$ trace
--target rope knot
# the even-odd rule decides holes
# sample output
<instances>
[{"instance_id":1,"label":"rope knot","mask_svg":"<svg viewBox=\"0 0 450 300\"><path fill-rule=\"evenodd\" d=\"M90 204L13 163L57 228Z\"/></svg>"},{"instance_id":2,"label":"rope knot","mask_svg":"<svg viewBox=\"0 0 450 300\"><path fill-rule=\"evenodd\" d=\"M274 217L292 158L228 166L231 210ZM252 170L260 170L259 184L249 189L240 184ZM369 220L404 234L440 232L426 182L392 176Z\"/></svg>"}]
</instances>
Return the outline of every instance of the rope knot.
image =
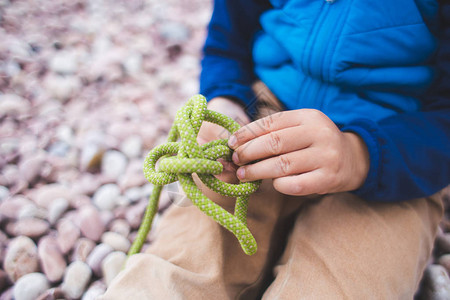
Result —
<instances>
[{"instance_id":1,"label":"rope knot","mask_svg":"<svg viewBox=\"0 0 450 300\"><path fill-rule=\"evenodd\" d=\"M207 121L221 126L233 134L241 126L228 116L206 109L206 99L201 95L195 95L182 107L177 112L174 124L169 133L168 142L153 149L147 156L144 163L144 174L148 181L156 186L150 198L150 202L137 236L130 250L129 255L139 252L151 226L152 219L157 210L159 198L162 186L179 180L183 189L194 205L221 225L233 233L237 238L246 254L251 255L255 253L257 249L256 242L246 225L248 201L250 195L258 189L260 181L235 184L223 182L212 176L223 172L223 165L216 159L223 158L230 162L232 151L227 145L227 139L215 140L200 146L197 141L197 136L203 121ZM196 173L202 182L212 190L224 196L236 197L236 201L234 214L230 213L203 195L192 178L192 173Z\"/></svg>"}]
</instances>

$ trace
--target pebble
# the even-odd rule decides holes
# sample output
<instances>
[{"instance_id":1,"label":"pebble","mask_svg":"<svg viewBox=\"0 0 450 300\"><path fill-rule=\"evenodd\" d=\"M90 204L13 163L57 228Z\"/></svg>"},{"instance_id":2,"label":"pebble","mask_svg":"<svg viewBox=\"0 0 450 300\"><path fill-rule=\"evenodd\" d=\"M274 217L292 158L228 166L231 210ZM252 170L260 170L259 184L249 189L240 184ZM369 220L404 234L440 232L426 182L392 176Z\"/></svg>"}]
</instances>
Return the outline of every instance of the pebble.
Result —
<instances>
[{"instance_id":1,"label":"pebble","mask_svg":"<svg viewBox=\"0 0 450 300\"><path fill-rule=\"evenodd\" d=\"M38 271L39 267L38 256L37 248L34 242L29 238L25 236L20 236L10 241L7 250L4 262L3 267L10 279L14 282L21 277L26 274L31 273Z\"/></svg>"},{"instance_id":2,"label":"pebble","mask_svg":"<svg viewBox=\"0 0 450 300\"><path fill-rule=\"evenodd\" d=\"M143 193L141 188L139 187L133 187L128 189L124 192L124 196L129 199L132 203L137 201L143 198Z\"/></svg>"},{"instance_id":3,"label":"pebble","mask_svg":"<svg viewBox=\"0 0 450 300\"><path fill-rule=\"evenodd\" d=\"M80 236L80 230L73 222L66 218L63 218L58 222L57 227L57 243L60 249L63 254L67 254L73 247Z\"/></svg>"},{"instance_id":4,"label":"pebble","mask_svg":"<svg viewBox=\"0 0 450 300\"><path fill-rule=\"evenodd\" d=\"M0 118L1 118L7 115L22 115L28 112L29 111L31 106L29 101L15 94L0 94Z\"/></svg>"},{"instance_id":5,"label":"pebble","mask_svg":"<svg viewBox=\"0 0 450 300\"><path fill-rule=\"evenodd\" d=\"M101 240L103 241L101 242L110 246L115 250L118 251L127 252L130 247L130 241L125 237L119 233L115 232L105 232L102 236Z\"/></svg>"},{"instance_id":6,"label":"pebble","mask_svg":"<svg viewBox=\"0 0 450 300\"><path fill-rule=\"evenodd\" d=\"M68 201L71 202L75 196L75 194L69 188L62 184L58 183L54 183L52 184L48 184L40 187L33 191L31 198L37 205L45 208L49 208L53 201L59 198L64 198Z\"/></svg>"},{"instance_id":7,"label":"pebble","mask_svg":"<svg viewBox=\"0 0 450 300\"><path fill-rule=\"evenodd\" d=\"M80 169L83 171L90 171L95 169L100 166L102 159L103 155L105 151L104 147L100 145L97 143L88 143L82 147L80 158Z\"/></svg>"},{"instance_id":8,"label":"pebble","mask_svg":"<svg viewBox=\"0 0 450 300\"><path fill-rule=\"evenodd\" d=\"M33 202L24 196L18 195L19 196L14 196L5 200L0 203L0 214L11 219L17 219L20 211L22 208L28 205L33 204Z\"/></svg>"},{"instance_id":9,"label":"pebble","mask_svg":"<svg viewBox=\"0 0 450 300\"><path fill-rule=\"evenodd\" d=\"M78 62L77 57L74 52L62 51L53 56L51 60L50 59L49 67L53 72L63 74L72 74L76 72L78 67Z\"/></svg>"},{"instance_id":10,"label":"pebble","mask_svg":"<svg viewBox=\"0 0 450 300\"><path fill-rule=\"evenodd\" d=\"M106 291L106 284L101 281L96 281L92 283L84 294L81 300L96 300L98 296L99 296L103 295Z\"/></svg>"},{"instance_id":11,"label":"pebble","mask_svg":"<svg viewBox=\"0 0 450 300\"><path fill-rule=\"evenodd\" d=\"M127 221L126 221L122 219L117 219L113 221L110 226L110 231L118 233L123 236L126 237L128 236L131 230L130 226Z\"/></svg>"},{"instance_id":12,"label":"pebble","mask_svg":"<svg viewBox=\"0 0 450 300\"><path fill-rule=\"evenodd\" d=\"M101 210L112 210L117 204L118 197L120 196L120 191L119 187L115 184L110 183L112 184L106 184L100 187L95 193L93 197L93 203Z\"/></svg>"},{"instance_id":13,"label":"pebble","mask_svg":"<svg viewBox=\"0 0 450 300\"><path fill-rule=\"evenodd\" d=\"M119 151L113 150L107 150L103 156L101 166L101 170L102 174L109 178L114 179L118 179L125 172L127 165L128 161L125 155Z\"/></svg>"},{"instance_id":14,"label":"pebble","mask_svg":"<svg viewBox=\"0 0 450 300\"><path fill-rule=\"evenodd\" d=\"M27 218L33 218L46 219L48 214L46 209L39 207L38 207L33 203L29 203L21 208L18 213L17 218L19 220Z\"/></svg>"},{"instance_id":15,"label":"pebble","mask_svg":"<svg viewBox=\"0 0 450 300\"><path fill-rule=\"evenodd\" d=\"M63 282L61 286L62 291L70 298L77 299L81 297L87 286L91 278L92 274L91 270L87 264L81 261L73 261L68 267L64 276Z\"/></svg>"},{"instance_id":16,"label":"pebble","mask_svg":"<svg viewBox=\"0 0 450 300\"><path fill-rule=\"evenodd\" d=\"M80 208L78 214L79 224L80 230L83 236L88 238L94 241L98 241L105 230L105 226L97 209L97 208L91 205L85 205Z\"/></svg>"},{"instance_id":17,"label":"pebble","mask_svg":"<svg viewBox=\"0 0 450 300\"><path fill-rule=\"evenodd\" d=\"M436 264L433 264L428 266L425 270L422 282L421 295L423 299L442 300L450 299L450 280L448 275L444 267Z\"/></svg>"},{"instance_id":18,"label":"pebble","mask_svg":"<svg viewBox=\"0 0 450 300\"><path fill-rule=\"evenodd\" d=\"M101 243L94 248L89 255L86 260L86 262L92 270L95 275L97 276L101 276L101 264L104 258L110 253L114 251L114 249L109 245L102 243Z\"/></svg>"},{"instance_id":19,"label":"pebble","mask_svg":"<svg viewBox=\"0 0 450 300\"><path fill-rule=\"evenodd\" d=\"M37 154L37 155L30 156L32 157L26 159L19 164L19 170L21 175L29 184L33 184L36 182L40 175L41 170L43 167L45 163L45 159L44 155L40 154Z\"/></svg>"},{"instance_id":20,"label":"pebble","mask_svg":"<svg viewBox=\"0 0 450 300\"><path fill-rule=\"evenodd\" d=\"M61 280L64 274L66 267L66 262L55 238L51 236L46 236L41 238L38 244L38 254L42 271L50 282L57 282Z\"/></svg>"},{"instance_id":21,"label":"pebble","mask_svg":"<svg viewBox=\"0 0 450 300\"><path fill-rule=\"evenodd\" d=\"M51 288L46 291L39 296L36 300L56 300L56 299L60 300L65 299L65 297L64 293L59 286L55 288Z\"/></svg>"},{"instance_id":22,"label":"pebble","mask_svg":"<svg viewBox=\"0 0 450 300\"><path fill-rule=\"evenodd\" d=\"M56 99L64 103L68 100L79 90L82 85L80 79L75 76L63 76L51 74L46 77L44 81L44 86L49 94Z\"/></svg>"},{"instance_id":23,"label":"pebble","mask_svg":"<svg viewBox=\"0 0 450 300\"><path fill-rule=\"evenodd\" d=\"M8 223L6 227L6 232L13 236L26 236L32 238L37 238L42 236L47 233L50 227L49 223L43 220L35 218L24 218L12 223Z\"/></svg>"},{"instance_id":24,"label":"pebble","mask_svg":"<svg viewBox=\"0 0 450 300\"><path fill-rule=\"evenodd\" d=\"M54 224L60 219L63 214L69 207L69 202L67 199L63 198L56 198L50 205L48 209L48 220L50 224Z\"/></svg>"},{"instance_id":25,"label":"pebble","mask_svg":"<svg viewBox=\"0 0 450 300\"><path fill-rule=\"evenodd\" d=\"M132 135L127 138L121 143L120 148L121 152L123 152L127 157L131 159L136 158L141 154L143 142L142 143L142 138L138 135Z\"/></svg>"},{"instance_id":26,"label":"pebble","mask_svg":"<svg viewBox=\"0 0 450 300\"><path fill-rule=\"evenodd\" d=\"M0 186L0 202L1 202L8 198L9 196L9 190L8 188L4 186Z\"/></svg>"},{"instance_id":27,"label":"pebble","mask_svg":"<svg viewBox=\"0 0 450 300\"><path fill-rule=\"evenodd\" d=\"M47 280L44 274L35 272L37 273L33 273L27 274L21 277L16 283L13 290L14 300L33 300L37 299L40 295L50 288L49 282Z\"/></svg>"},{"instance_id":28,"label":"pebble","mask_svg":"<svg viewBox=\"0 0 450 300\"><path fill-rule=\"evenodd\" d=\"M103 277L107 286L109 286L114 278L115 278L123 268L125 264L127 258L126 254L120 251L114 251L106 256L102 263L102 271Z\"/></svg>"},{"instance_id":29,"label":"pebble","mask_svg":"<svg viewBox=\"0 0 450 300\"><path fill-rule=\"evenodd\" d=\"M87 258L94 248L95 248L96 244L95 242L87 238L79 238L75 245L72 256L72 261L79 260L85 262L87 261Z\"/></svg>"}]
</instances>

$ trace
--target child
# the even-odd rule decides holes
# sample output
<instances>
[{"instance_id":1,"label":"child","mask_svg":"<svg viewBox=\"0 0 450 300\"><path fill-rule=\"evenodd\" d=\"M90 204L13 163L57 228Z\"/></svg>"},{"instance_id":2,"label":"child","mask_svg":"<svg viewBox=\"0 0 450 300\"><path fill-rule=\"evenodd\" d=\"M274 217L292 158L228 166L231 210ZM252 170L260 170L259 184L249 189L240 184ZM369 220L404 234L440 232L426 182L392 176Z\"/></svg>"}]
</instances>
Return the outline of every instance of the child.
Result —
<instances>
[{"instance_id":1,"label":"child","mask_svg":"<svg viewBox=\"0 0 450 300\"><path fill-rule=\"evenodd\" d=\"M234 1L216 0L202 61L201 92L210 100L208 107L237 119L245 126L229 138L229 146L234 150L233 161L218 178L231 182L264 179L262 186L249 200L248 225L258 244L258 253L249 257L243 253L234 237L195 207L172 207L164 214L156 240L145 253L131 257L125 271L118 276L104 297L108 299L131 297L137 299L398 299L412 299L431 251L438 224L443 214L442 190L450 181L449 100L429 96L427 91L435 75L431 63L436 46L438 4L433 1L272 0ZM203 124L198 140L204 142L223 136L223 130L210 124ZM269 111L286 110L249 122L261 110L256 107L260 102L269 103ZM203 188L208 196L226 208L233 207L233 200L220 197Z\"/></svg>"}]
</instances>

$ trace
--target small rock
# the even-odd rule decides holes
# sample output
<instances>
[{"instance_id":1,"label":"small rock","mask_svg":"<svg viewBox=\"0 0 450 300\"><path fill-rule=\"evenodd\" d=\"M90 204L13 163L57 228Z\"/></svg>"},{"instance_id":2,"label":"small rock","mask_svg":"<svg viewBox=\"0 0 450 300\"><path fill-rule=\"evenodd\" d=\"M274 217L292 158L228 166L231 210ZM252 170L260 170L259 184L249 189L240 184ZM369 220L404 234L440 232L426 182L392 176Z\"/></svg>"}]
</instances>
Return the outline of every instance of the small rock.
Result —
<instances>
[{"instance_id":1,"label":"small rock","mask_svg":"<svg viewBox=\"0 0 450 300\"><path fill-rule=\"evenodd\" d=\"M40 176L40 172L43 167L45 162L45 158L43 154L40 154L36 155L31 156L33 157L28 158L19 164L19 170L21 174L22 177L30 184L34 184Z\"/></svg>"},{"instance_id":2,"label":"small rock","mask_svg":"<svg viewBox=\"0 0 450 300\"><path fill-rule=\"evenodd\" d=\"M116 251L109 254L105 258L102 263L102 271L105 282L108 287L110 285L112 281L123 268L125 264L127 258L126 254L120 251Z\"/></svg>"},{"instance_id":3,"label":"small rock","mask_svg":"<svg viewBox=\"0 0 450 300\"><path fill-rule=\"evenodd\" d=\"M57 238L57 243L60 249L63 254L67 254L73 247L80 236L80 229L71 221L65 218L59 221L57 225L57 229L58 233Z\"/></svg>"},{"instance_id":4,"label":"small rock","mask_svg":"<svg viewBox=\"0 0 450 300\"><path fill-rule=\"evenodd\" d=\"M118 151L112 150L108 150L104 155L102 159L101 168L102 174L109 178L114 179L118 179L125 172L128 160L124 154Z\"/></svg>"},{"instance_id":5,"label":"small rock","mask_svg":"<svg viewBox=\"0 0 450 300\"><path fill-rule=\"evenodd\" d=\"M66 102L68 100L79 90L82 85L80 79L76 76L61 76L51 74L53 75L48 75L44 81L44 85L49 94L53 97L62 102Z\"/></svg>"},{"instance_id":6,"label":"small rock","mask_svg":"<svg viewBox=\"0 0 450 300\"><path fill-rule=\"evenodd\" d=\"M124 196L130 200L130 202L135 202L141 199L142 197L142 189L139 187L133 187L128 189L124 192Z\"/></svg>"},{"instance_id":7,"label":"small rock","mask_svg":"<svg viewBox=\"0 0 450 300\"><path fill-rule=\"evenodd\" d=\"M17 95L13 94L0 94L0 118L1 118L7 115L22 115L26 113L30 110L30 102L25 99Z\"/></svg>"},{"instance_id":8,"label":"small rock","mask_svg":"<svg viewBox=\"0 0 450 300\"><path fill-rule=\"evenodd\" d=\"M106 291L106 284L101 281L96 281L94 282L93 282L84 294L81 300L93 300L97 299L98 296L103 295Z\"/></svg>"},{"instance_id":9,"label":"small rock","mask_svg":"<svg viewBox=\"0 0 450 300\"><path fill-rule=\"evenodd\" d=\"M139 157L141 153L142 149L142 139L140 136L136 135L132 135L124 140L120 145L120 149L127 157L131 159Z\"/></svg>"},{"instance_id":10,"label":"small rock","mask_svg":"<svg viewBox=\"0 0 450 300\"><path fill-rule=\"evenodd\" d=\"M4 186L0 186L0 202L1 202L9 197L9 190L8 188Z\"/></svg>"},{"instance_id":11,"label":"small rock","mask_svg":"<svg viewBox=\"0 0 450 300\"><path fill-rule=\"evenodd\" d=\"M446 269L447 273L450 274L450 254L446 254L438 258L438 264L442 266Z\"/></svg>"},{"instance_id":12,"label":"small rock","mask_svg":"<svg viewBox=\"0 0 450 300\"><path fill-rule=\"evenodd\" d=\"M81 261L74 261L67 268L61 288L68 297L76 299L81 297L86 288L86 287L90 280L92 275L92 271L87 264Z\"/></svg>"},{"instance_id":13,"label":"small rock","mask_svg":"<svg viewBox=\"0 0 450 300\"><path fill-rule=\"evenodd\" d=\"M53 183L55 184L50 184L42 186L35 190L32 194L31 198L37 205L45 208L49 208L53 201L59 198L65 198L67 201L71 202L75 196L75 195L69 188L64 185L57 183Z\"/></svg>"},{"instance_id":14,"label":"small rock","mask_svg":"<svg viewBox=\"0 0 450 300\"><path fill-rule=\"evenodd\" d=\"M102 242L111 246L114 250L118 251L127 252L130 246L130 243L128 239L120 234L116 232L105 232L102 236Z\"/></svg>"},{"instance_id":15,"label":"small rock","mask_svg":"<svg viewBox=\"0 0 450 300\"><path fill-rule=\"evenodd\" d=\"M48 209L48 220L51 224L55 224L69 207L69 201L64 198L56 198L50 205Z\"/></svg>"},{"instance_id":16,"label":"small rock","mask_svg":"<svg viewBox=\"0 0 450 300\"><path fill-rule=\"evenodd\" d=\"M100 166L105 150L103 146L101 146L96 143L89 143L82 148L80 158L80 169L83 171L89 171L94 170L98 167Z\"/></svg>"},{"instance_id":17,"label":"small rock","mask_svg":"<svg viewBox=\"0 0 450 300\"><path fill-rule=\"evenodd\" d=\"M117 200L120 195L120 191L119 187L115 184L106 184L102 186L101 186L94 195L93 198L93 203L101 210L112 210L117 204Z\"/></svg>"},{"instance_id":18,"label":"small rock","mask_svg":"<svg viewBox=\"0 0 450 300\"><path fill-rule=\"evenodd\" d=\"M55 288L51 288L46 291L39 296L36 300L48 300L65 299L65 297L64 293L59 286Z\"/></svg>"},{"instance_id":19,"label":"small rock","mask_svg":"<svg viewBox=\"0 0 450 300\"><path fill-rule=\"evenodd\" d=\"M50 61L49 67L53 72L63 74L72 74L76 72L78 67L78 61L76 56L75 53L66 51L61 51L56 54L55 54Z\"/></svg>"},{"instance_id":20,"label":"small rock","mask_svg":"<svg viewBox=\"0 0 450 300\"><path fill-rule=\"evenodd\" d=\"M18 213L17 217L19 220L29 218L33 218L46 219L47 217L47 211L43 208L38 207L33 203L29 203L21 208Z\"/></svg>"},{"instance_id":21,"label":"small rock","mask_svg":"<svg viewBox=\"0 0 450 300\"><path fill-rule=\"evenodd\" d=\"M147 206L147 202L145 201L141 201L127 209L125 213L125 218L130 225L132 229L136 229L140 226L145 210Z\"/></svg>"},{"instance_id":22,"label":"small rock","mask_svg":"<svg viewBox=\"0 0 450 300\"><path fill-rule=\"evenodd\" d=\"M110 231L118 233L123 236L126 237L129 235L131 229L129 223L122 219L117 219L112 222L110 227Z\"/></svg>"},{"instance_id":23,"label":"small rock","mask_svg":"<svg viewBox=\"0 0 450 300\"><path fill-rule=\"evenodd\" d=\"M38 246L38 253L40 261L41 268L43 272L46 276L50 282L56 282L61 280L63 276L66 267L66 263L64 258L59 248L55 238L50 236L47 236L40 239Z\"/></svg>"},{"instance_id":24,"label":"small rock","mask_svg":"<svg viewBox=\"0 0 450 300\"><path fill-rule=\"evenodd\" d=\"M44 274L40 273L31 273L23 276L17 281L14 287L13 294L15 300L33 300L37 299L40 295L50 288L49 284Z\"/></svg>"},{"instance_id":25,"label":"small rock","mask_svg":"<svg viewBox=\"0 0 450 300\"><path fill-rule=\"evenodd\" d=\"M440 300L450 299L450 280L445 268L439 265L433 264L427 267L424 273L424 276L422 280L421 295L423 299L427 299Z\"/></svg>"},{"instance_id":26,"label":"small rock","mask_svg":"<svg viewBox=\"0 0 450 300\"><path fill-rule=\"evenodd\" d=\"M5 259L3 266L9 277L13 282L17 281L21 277L26 274L36 272L39 268L37 248L34 242L29 238L25 236L21 236L14 239L9 243Z\"/></svg>"},{"instance_id":27,"label":"small rock","mask_svg":"<svg viewBox=\"0 0 450 300\"><path fill-rule=\"evenodd\" d=\"M101 264L104 258L110 253L114 251L114 249L110 246L106 244L101 243L94 248L87 258L86 262L92 270L95 275L100 277L101 275Z\"/></svg>"},{"instance_id":28,"label":"small rock","mask_svg":"<svg viewBox=\"0 0 450 300\"><path fill-rule=\"evenodd\" d=\"M16 196L9 198L4 201L0 203L0 214L11 219L17 219L20 211L22 208L28 205L33 204L33 202L27 198L23 196Z\"/></svg>"},{"instance_id":29,"label":"small rock","mask_svg":"<svg viewBox=\"0 0 450 300\"><path fill-rule=\"evenodd\" d=\"M25 218L17 221L13 223L9 223L6 228L7 233L13 236L26 236L32 238L37 238L42 236L49 231L50 225L45 221L40 219L34 218Z\"/></svg>"},{"instance_id":30,"label":"small rock","mask_svg":"<svg viewBox=\"0 0 450 300\"><path fill-rule=\"evenodd\" d=\"M72 257L72 261L79 260L85 262L86 262L87 258L92 251L95 247L96 246L95 242L87 238L80 238L75 245Z\"/></svg>"},{"instance_id":31,"label":"small rock","mask_svg":"<svg viewBox=\"0 0 450 300\"><path fill-rule=\"evenodd\" d=\"M82 235L94 241L98 241L105 230L105 226L97 209L97 208L91 205L86 205L81 207L78 214L79 220L79 224Z\"/></svg>"},{"instance_id":32,"label":"small rock","mask_svg":"<svg viewBox=\"0 0 450 300\"><path fill-rule=\"evenodd\" d=\"M190 35L190 32L188 28L184 24L176 22L166 22L160 27L159 32L160 36L170 44L180 44L185 42L189 39Z\"/></svg>"}]
</instances>

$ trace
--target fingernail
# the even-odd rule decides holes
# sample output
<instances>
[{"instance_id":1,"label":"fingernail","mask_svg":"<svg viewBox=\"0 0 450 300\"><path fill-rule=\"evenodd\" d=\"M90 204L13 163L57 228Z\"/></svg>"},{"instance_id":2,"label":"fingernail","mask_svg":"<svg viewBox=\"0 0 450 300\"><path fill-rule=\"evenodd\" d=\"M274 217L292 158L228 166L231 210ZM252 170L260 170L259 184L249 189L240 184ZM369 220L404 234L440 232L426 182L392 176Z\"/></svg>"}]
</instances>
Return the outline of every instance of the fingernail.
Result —
<instances>
[{"instance_id":1,"label":"fingernail","mask_svg":"<svg viewBox=\"0 0 450 300\"><path fill-rule=\"evenodd\" d=\"M232 160L237 166L239 163L239 158L237 154L237 152L234 152L232 156Z\"/></svg>"},{"instance_id":2,"label":"fingernail","mask_svg":"<svg viewBox=\"0 0 450 300\"><path fill-rule=\"evenodd\" d=\"M228 141L228 145L231 147L235 146L237 142L237 140L235 136L233 135L231 135Z\"/></svg>"},{"instance_id":3,"label":"fingernail","mask_svg":"<svg viewBox=\"0 0 450 300\"><path fill-rule=\"evenodd\" d=\"M239 168L237 171L237 177L241 180L245 179L245 168Z\"/></svg>"}]
</instances>

